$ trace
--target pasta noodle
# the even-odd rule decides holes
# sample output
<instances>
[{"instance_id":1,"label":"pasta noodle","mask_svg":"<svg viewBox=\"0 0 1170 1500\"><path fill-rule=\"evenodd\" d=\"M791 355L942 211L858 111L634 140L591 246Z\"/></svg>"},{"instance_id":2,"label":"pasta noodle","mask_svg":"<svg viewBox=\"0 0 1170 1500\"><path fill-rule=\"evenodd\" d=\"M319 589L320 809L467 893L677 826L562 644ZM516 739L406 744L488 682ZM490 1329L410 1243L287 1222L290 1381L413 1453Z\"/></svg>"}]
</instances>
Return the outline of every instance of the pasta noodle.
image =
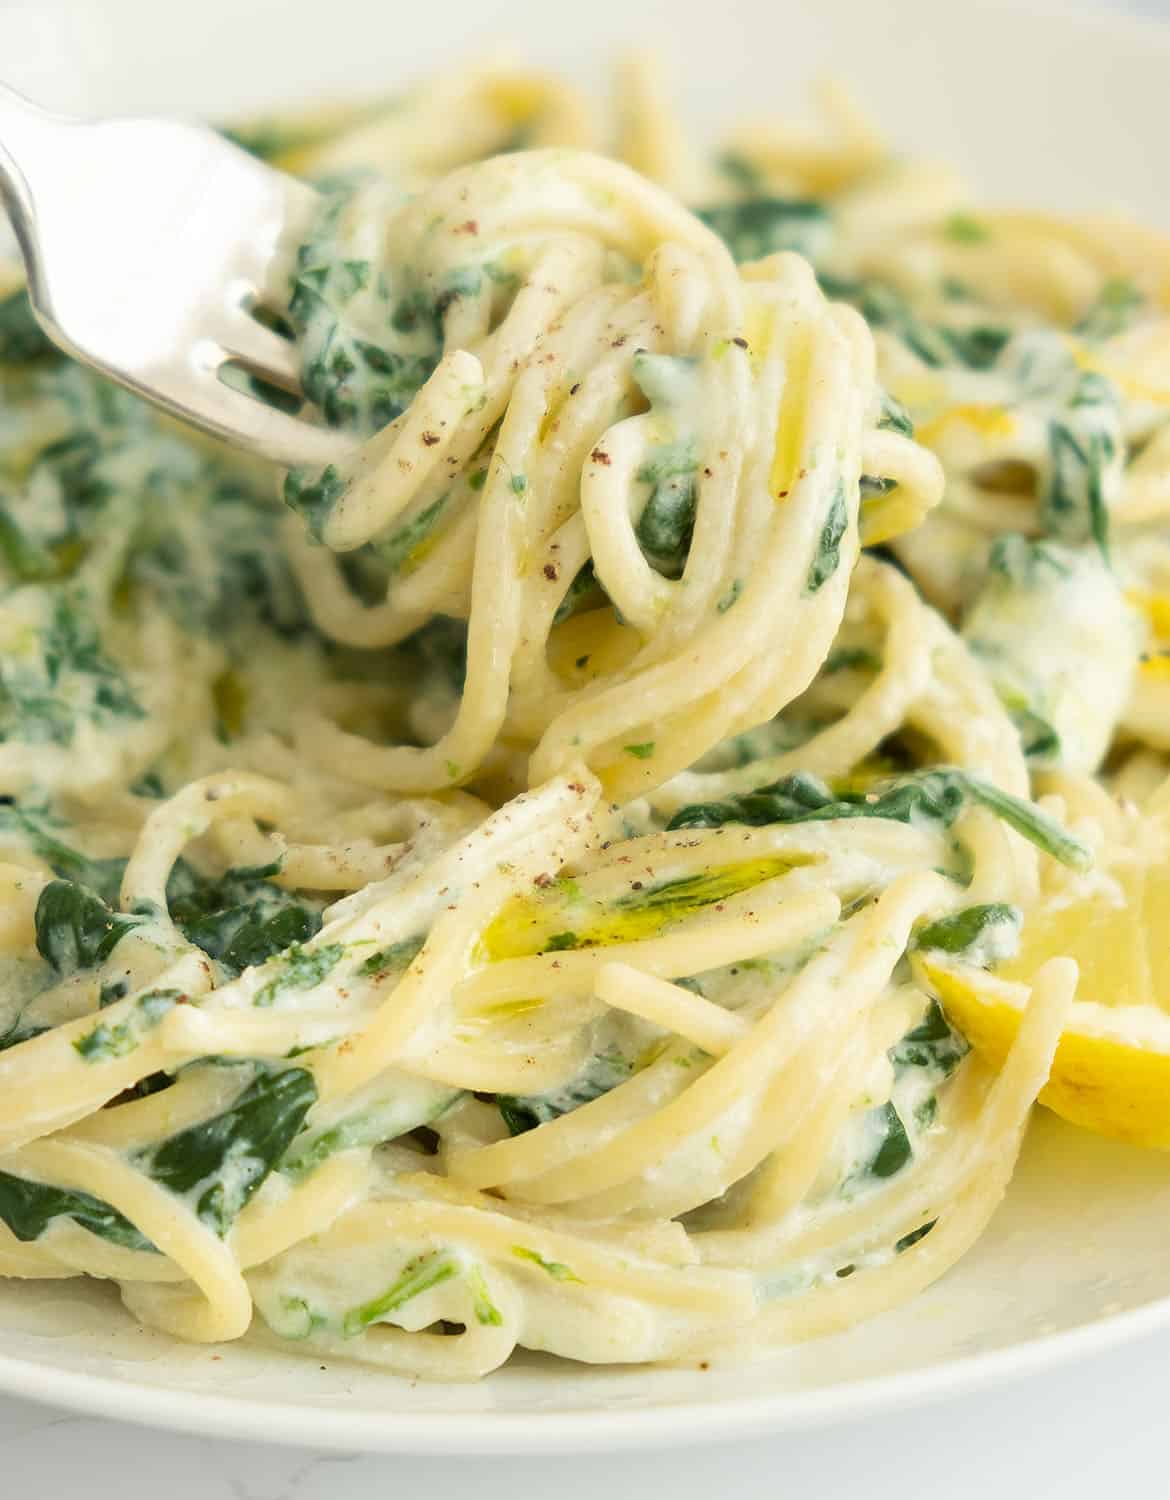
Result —
<instances>
[{"instance_id":1,"label":"pasta noodle","mask_svg":"<svg viewBox=\"0 0 1170 1500\"><path fill-rule=\"evenodd\" d=\"M1159 237L1130 225L972 211L952 174L898 161L840 88L821 91L822 125L749 124L713 160L692 145L652 64L621 65L613 131L576 90L503 59L455 72L392 102L236 126L236 141L319 184L319 214L269 320L298 345L307 415L336 430L335 462L278 478L193 440L51 350L16 290L0 311L0 1276L112 1280L133 1317L185 1340L220 1342L244 1336L437 1380L485 1376L521 1347L597 1363L731 1358L849 1325L915 1293L955 1264L994 1213L1074 1001L1079 971L1066 956L1040 966L1002 1066L969 1051L917 956L939 950L991 971L1044 893L1084 889L1094 849L1125 842L1132 804L1165 810L1170 743L1170 255Z\"/></svg>"}]
</instances>

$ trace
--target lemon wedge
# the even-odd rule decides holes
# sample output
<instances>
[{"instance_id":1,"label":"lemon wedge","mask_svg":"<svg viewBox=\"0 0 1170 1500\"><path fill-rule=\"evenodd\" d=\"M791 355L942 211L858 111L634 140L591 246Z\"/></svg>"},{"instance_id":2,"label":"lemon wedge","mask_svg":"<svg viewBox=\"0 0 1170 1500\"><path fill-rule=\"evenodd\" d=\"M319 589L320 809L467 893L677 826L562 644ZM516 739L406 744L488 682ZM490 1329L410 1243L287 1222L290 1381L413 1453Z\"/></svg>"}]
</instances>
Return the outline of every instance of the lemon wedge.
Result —
<instances>
[{"instance_id":1,"label":"lemon wedge","mask_svg":"<svg viewBox=\"0 0 1170 1500\"><path fill-rule=\"evenodd\" d=\"M1170 1150L1170 833L1164 820L1134 813L1125 819L1125 838L1106 847L1091 878L1081 883L1058 875L1061 885L1047 891L1025 915L1019 952L991 973L938 950L922 950L912 958L919 979L938 997L948 1017L980 1054L997 1067L1004 1060L1018 1029L1031 978L1046 960L1059 954L1075 958L1080 970L1079 989L1040 1101L1064 1118L1097 1133L1144 1146Z\"/></svg>"},{"instance_id":2,"label":"lemon wedge","mask_svg":"<svg viewBox=\"0 0 1170 1500\"><path fill-rule=\"evenodd\" d=\"M1066 1120L1103 1135L1148 1147L1170 1150L1170 1016L1153 1006L1131 1006L1119 1010L1095 1002L1075 1001L1057 1048L1049 1080L1038 1099ZM1025 984L1002 979L942 954L918 954L913 965L939 999L949 1020L964 1034L976 1052L998 1067L1004 1060L1018 1029L1029 990Z\"/></svg>"}]
</instances>

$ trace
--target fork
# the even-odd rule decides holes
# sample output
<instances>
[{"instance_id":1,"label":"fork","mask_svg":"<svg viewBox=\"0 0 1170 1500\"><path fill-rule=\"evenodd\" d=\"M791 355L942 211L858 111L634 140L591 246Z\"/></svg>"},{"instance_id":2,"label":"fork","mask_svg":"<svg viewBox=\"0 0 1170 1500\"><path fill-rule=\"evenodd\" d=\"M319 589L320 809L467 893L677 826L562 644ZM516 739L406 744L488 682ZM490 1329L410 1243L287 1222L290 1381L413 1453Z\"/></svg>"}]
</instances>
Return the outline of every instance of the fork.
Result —
<instances>
[{"instance_id":1,"label":"fork","mask_svg":"<svg viewBox=\"0 0 1170 1500\"><path fill-rule=\"evenodd\" d=\"M311 187L269 168L207 127L164 120L114 119L94 122L53 115L0 84L0 186L26 266L32 309L48 336L64 350L188 424L284 466L322 466L346 452L348 437L277 408L227 380L238 370L298 397L300 386L295 345L256 316L282 304L295 252L313 217L319 197Z\"/></svg>"}]
</instances>

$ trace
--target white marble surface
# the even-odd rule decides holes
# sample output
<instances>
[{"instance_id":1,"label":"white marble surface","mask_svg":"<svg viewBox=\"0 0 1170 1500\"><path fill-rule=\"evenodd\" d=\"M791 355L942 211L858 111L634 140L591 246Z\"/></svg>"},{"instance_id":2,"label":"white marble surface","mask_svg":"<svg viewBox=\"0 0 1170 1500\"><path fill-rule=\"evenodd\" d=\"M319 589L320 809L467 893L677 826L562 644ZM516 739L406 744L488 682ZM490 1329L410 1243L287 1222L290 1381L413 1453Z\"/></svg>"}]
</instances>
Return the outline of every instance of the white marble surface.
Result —
<instances>
[{"instance_id":1,"label":"white marble surface","mask_svg":"<svg viewBox=\"0 0 1170 1500\"><path fill-rule=\"evenodd\" d=\"M88 1418L0 1395L0 1497L18 1491L26 1500L292 1500L359 1500L425 1493L427 1500L444 1500L474 1491L477 1500L513 1500L517 1492L546 1493L556 1486L557 1500L620 1500L668 1491L674 1500L724 1493L738 1500L774 1499L798 1486L818 1500L903 1500L928 1488L950 1500L1013 1500L1060 1491L1062 1500L1099 1500L1102 1493L1144 1496L1166 1493L1164 1430L1170 1359L1170 1336L1160 1336L996 1391L859 1423L735 1446L543 1459L427 1459L325 1454L177 1435ZM1112 0L1111 8L1129 8L1170 18L1170 0Z\"/></svg>"}]
</instances>

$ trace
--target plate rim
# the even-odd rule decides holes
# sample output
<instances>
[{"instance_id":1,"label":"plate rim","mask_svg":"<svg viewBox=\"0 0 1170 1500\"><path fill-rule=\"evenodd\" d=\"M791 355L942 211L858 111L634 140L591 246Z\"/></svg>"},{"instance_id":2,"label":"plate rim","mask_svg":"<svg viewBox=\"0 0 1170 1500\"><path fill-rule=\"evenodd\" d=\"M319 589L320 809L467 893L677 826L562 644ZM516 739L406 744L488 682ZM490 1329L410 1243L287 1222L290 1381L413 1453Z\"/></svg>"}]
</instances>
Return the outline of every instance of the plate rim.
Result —
<instances>
[{"instance_id":1,"label":"plate rim","mask_svg":"<svg viewBox=\"0 0 1170 1500\"><path fill-rule=\"evenodd\" d=\"M917 1406L938 1404L994 1386L1035 1377L1060 1364L1102 1353L1170 1326L1169 1296L1067 1329L981 1353L944 1360L902 1373L875 1375L807 1390L728 1398L711 1403L697 1399L626 1410L450 1412L332 1408L151 1386L145 1382L56 1368L34 1360L0 1354L0 1391L24 1400L141 1427L200 1436L245 1440L296 1449L448 1457L606 1453L659 1446L689 1447L824 1428ZM753 1363L766 1370L767 1357ZM388 1384L404 1378L387 1374Z\"/></svg>"}]
</instances>

